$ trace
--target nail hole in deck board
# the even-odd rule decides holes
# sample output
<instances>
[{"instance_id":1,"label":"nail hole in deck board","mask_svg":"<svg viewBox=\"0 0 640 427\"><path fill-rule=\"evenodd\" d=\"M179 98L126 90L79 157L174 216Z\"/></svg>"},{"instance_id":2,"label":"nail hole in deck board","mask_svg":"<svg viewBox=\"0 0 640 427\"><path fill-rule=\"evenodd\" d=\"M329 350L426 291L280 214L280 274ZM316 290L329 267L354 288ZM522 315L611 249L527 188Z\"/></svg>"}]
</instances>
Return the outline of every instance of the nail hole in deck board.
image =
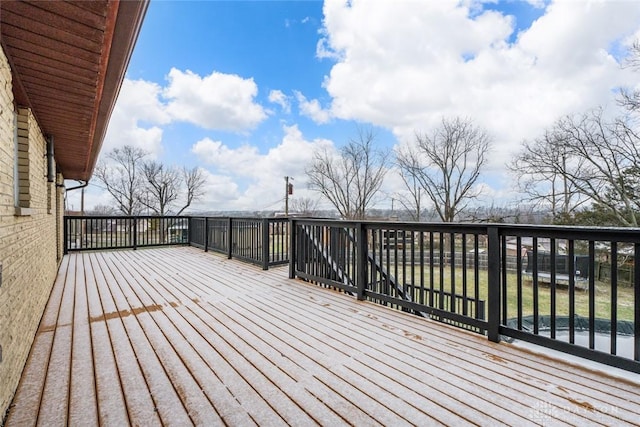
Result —
<instances>
[{"instance_id":1,"label":"nail hole in deck board","mask_svg":"<svg viewBox=\"0 0 640 427\"><path fill-rule=\"evenodd\" d=\"M152 312L162 310L162 306L156 304L148 306L134 308L131 310L125 310L107 313L105 313L99 316L91 317L90 320L91 322L102 321L120 317L120 318L125 317L132 315L136 315L147 312L149 313Z\"/></svg>"}]
</instances>

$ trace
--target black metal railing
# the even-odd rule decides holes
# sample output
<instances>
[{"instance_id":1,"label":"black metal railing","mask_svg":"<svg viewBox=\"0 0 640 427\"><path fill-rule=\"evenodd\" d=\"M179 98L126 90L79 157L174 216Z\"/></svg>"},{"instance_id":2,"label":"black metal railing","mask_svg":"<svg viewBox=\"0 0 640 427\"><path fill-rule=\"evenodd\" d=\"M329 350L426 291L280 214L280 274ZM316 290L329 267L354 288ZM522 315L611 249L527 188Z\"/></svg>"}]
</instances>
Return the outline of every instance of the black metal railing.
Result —
<instances>
[{"instance_id":1,"label":"black metal railing","mask_svg":"<svg viewBox=\"0 0 640 427\"><path fill-rule=\"evenodd\" d=\"M633 265L640 254L640 229L610 229L573 227L337 221L292 219L291 238L290 277L297 277L352 294L359 298L449 323L487 335L490 340L497 341L503 336L530 342L640 373L640 275L635 275ZM609 265L607 275L598 275L601 265ZM619 280L619 271L626 271L624 280Z\"/></svg>"},{"instance_id":2,"label":"black metal railing","mask_svg":"<svg viewBox=\"0 0 640 427\"><path fill-rule=\"evenodd\" d=\"M230 258L234 258L260 265L265 269L271 266L289 263L289 218L216 218L192 217L191 222L190 241L192 245L202 248L206 251L210 250L226 254Z\"/></svg>"},{"instance_id":3,"label":"black metal railing","mask_svg":"<svg viewBox=\"0 0 640 427\"><path fill-rule=\"evenodd\" d=\"M64 247L65 253L73 251L132 248L169 245L189 244L188 236L189 230L189 219L185 217L170 216L164 217L142 216L64 216Z\"/></svg>"},{"instance_id":4,"label":"black metal railing","mask_svg":"<svg viewBox=\"0 0 640 427\"><path fill-rule=\"evenodd\" d=\"M227 254L229 258L234 258L260 265L265 269L271 266L289 263L289 218L175 217L133 216L66 216L64 221L65 253L72 251L121 249L169 245L190 245Z\"/></svg>"}]
</instances>

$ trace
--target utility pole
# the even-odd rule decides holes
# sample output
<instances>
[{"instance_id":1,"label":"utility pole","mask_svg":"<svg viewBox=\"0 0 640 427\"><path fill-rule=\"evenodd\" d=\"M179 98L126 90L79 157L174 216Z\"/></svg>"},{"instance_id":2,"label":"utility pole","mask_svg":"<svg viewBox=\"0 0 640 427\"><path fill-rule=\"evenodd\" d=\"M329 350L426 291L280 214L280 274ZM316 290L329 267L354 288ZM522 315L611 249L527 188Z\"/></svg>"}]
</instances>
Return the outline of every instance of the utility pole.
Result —
<instances>
[{"instance_id":1,"label":"utility pole","mask_svg":"<svg viewBox=\"0 0 640 427\"><path fill-rule=\"evenodd\" d=\"M293 184L290 184L289 181L290 179L293 180L293 177L285 176L285 216L287 216L288 218L289 212L289 195L293 195Z\"/></svg>"}]
</instances>

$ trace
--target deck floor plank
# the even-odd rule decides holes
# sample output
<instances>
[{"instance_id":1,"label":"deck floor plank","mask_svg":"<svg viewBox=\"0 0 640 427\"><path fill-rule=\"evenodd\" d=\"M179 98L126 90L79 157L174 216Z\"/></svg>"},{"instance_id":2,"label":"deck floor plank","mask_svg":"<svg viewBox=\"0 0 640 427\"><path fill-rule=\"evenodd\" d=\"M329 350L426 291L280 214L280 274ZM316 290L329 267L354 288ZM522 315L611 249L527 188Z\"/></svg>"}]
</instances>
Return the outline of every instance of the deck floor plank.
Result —
<instances>
[{"instance_id":1,"label":"deck floor plank","mask_svg":"<svg viewBox=\"0 0 640 427\"><path fill-rule=\"evenodd\" d=\"M162 295L166 296L170 295L175 298L176 290L170 286L163 289L157 293L159 299L164 299L163 305L168 308L163 311L168 313L172 313L175 311L170 309L177 305L173 299L166 300ZM245 400L248 402L255 400L255 397L251 398L251 394L256 392L251 390L251 386L249 382L245 382L240 374L237 378L231 379L231 383L243 389L240 393L241 396L249 393ZM144 270L144 266L140 264L136 264L139 273L140 272L144 271L145 279L144 279L150 287L159 286L158 282L161 278L157 276L155 270ZM272 410L266 402L264 405L257 404L255 416L260 419L262 414L272 412L268 417L273 417L278 414ZM182 315L184 321L182 322L178 320L178 322L188 334L188 330L194 328L193 324L189 322L189 314L185 314L178 311L178 315ZM216 339L215 344L205 345L204 352L219 351L215 349L218 347L219 340ZM193 354L187 355L190 362L193 362ZM233 358L226 358L222 355L222 360L236 360ZM195 331L206 330L207 325L203 324L202 329ZM231 418L237 418L239 414L235 413ZM210 378L203 378L204 382L210 381ZM220 362L216 362L213 366L219 366ZM236 368L231 365L229 366L232 368L237 372ZM221 408L227 412L229 412L226 408ZM210 373L215 374L212 370ZM270 418L266 418L265 421L269 419ZM247 419L242 421L248 421Z\"/></svg>"},{"instance_id":2,"label":"deck floor plank","mask_svg":"<svg viewBox=\"0 0 640 427\"><path fill-rule=\"evenodd\" d=\"M112 374L114 383L117 379L122 386L122 392L125 399L127 412L126 416L132 425L162 425L152 396L135 353L131 345L121 317L118 312L114 296L109 286L115 282L103 260L101 253L89 253L96 265L94 272L103 309L103 313L98 317L94 318L92 322L102 322L106 326L109 336L109 344L112 348L116 363L117 371Z\"/></svg>"},{"instance_id":3,"label":"deck floor plank","mask_svg":"<svg viewBox=\"0 0 640 427\"><path fill-rule=\"evenodd\" d=\"M73 320L73 332L71 354L71 370L69 398L69 425L96 425L98 421L98 411L96 393L92 343L88 303L87 288L92 285L85 280L86 272L91 266L84 264L89 260L81 256L76 262Z\"/></svg>"},{"instance_id":4,"label":"deck floor plank","mask_svg":"<svg viewBox=\"0 0 640 427\"><path fill-rule=\"evenodd\" d=\"M68 271L64 280L61 301L57 314L57 318L54 324L54 335L49 363L46 373L46 377L39 409L37 425L48 425L52 424L61 425L68 424L69 394L72 347L74 303L75 295L77 257L71 257L68 266Z\"/></svg>"},{"instance_id":5,"label":"deck floor plank","mask_svg":"<svg viewBox=\"0 0 640 427\"><path fill-rule=\"evenodd\" d=\"M446 408L457 408L465 403L473 407L487 401L494 404L496 410L490 415L503 417L499 421L521 424L527 421L515 416L510 421L511 415L508 410L500 413L502 404L513 409L513 403L510 397L515 390L510 390L509 383L505 382L507 389L502 396L498 395L494 384L485 379L475 377L473 373L474 366L467 370L462 369L455 365L449 371L443 371L442 365L446 363L446 359L432 360L439 355L439 346L433 346L427 350L416 351L415 335L408 336L406 341L398 345L394 339L382 339L389 333L383 324L366 326L357 335L368 338L359 342L362 347L375 346L383 349L384 354L382 358L360 352L354 352L354 359L360 361L358 367L373 367L381 371L387 371L399 367L387 362L392 361L402 361L402 367L394 381L403 378L402 373L409 378L409 382L421 384L426 390L432 389L432 393L436 392L439 399L445 400L440 404ZM322 317L318 319L310 318L303 329L308 331L313 330L313 324L322 324ZM468 415L470 420L480 421L485 416L482 412ZM448 356L464 363L465 355L459 352ZM415 359L424 354L429 355L420 362ZM345 343L340 343L340 350L349 351L348 347L343 347ZM492 388L487 390L487 384L492 384ZM355 322L350 322L351 327L355 327ZM322 336L315 339L321 342ZM326 341L320 345L329 345Z\"/></svg>"},{"instance_id":6,"label":"deck floor plank","mask_svg":"<svg viewBox=\"0 0 640 427\"><path fill-rule=\"evenodd\" d=\"M312 388L316 393L321 395L316 397L324 402L327 412L333 410L341 414L341 407L346 406L350 407L346 411L342 410L342 416L347 419L354 420L357 424L361 425L365 423L370 424L375 421L371 417L348 402L343 399L335 399L331 398L336 394L327 388L325 393L318 393L316 389L323 383L317 382ZM248 341L252 341L255 339L260 339L263 331L259 327L256 332L255 336L249 336L244 340ZM162 280L160 276L154 276L156 280ZM263 351L268 352L269 348L263 348ZM283 354L278 353L281 360ZM187 295L185 300L189 300L189 295ZM326 417L326 413L319 415ZM186 293L190 291L185 288ZM215 298L216 302L220 298ZM321 396L326 397L321 400ZM353 411L358 411L358 414L357 414ZM203 297L201 293L199 297Z\"/></svg>"},{"instance_id":7,"label":"deck floor plank","mask_svg":"<svg viewBox=\"0 0 640 427\"><path fill-rule=\"evenodd\" d=\"M146 309L148 316L142 315L137 316L141 326L158 356L181 400L195 424L223 425L224 424L211 402L203 392L204 383L198 382L176 348L185 342L172 343L167 335L171 330L172 325L163 321L167 318L166 311L170 306L167 301L154 291L153 284L144 276L140 274L140 265L134 266L127 264L125 259L119 259L123 269L121 273L130 278L131 290ZM187 355L188 359L194 355ZM160 309L163 305L165 309Z\"/></svg>"},{"instance_id":8,"label":"deck floor plank","mask_svg":"<svg viewBox=\"0 0 640 427\"><path fill-rule=\"evenodd\" d=\"M115 261L114 253L104 252L102 254L117 285L109 287L115 297L118 314L122 321L132 347L155 402L155 408L163 424L178 425L189 425L193 423L175 386L171 381L157 353L142 325L143 320L148 314L148 310L156 308L144 305L131 289L130 278L122 273L120 264Z\"/></svg>"},{"instance_id":9,"label":"deck floor plank","mask_svg":"<svg viewBox=\"0 0 640 427\"><path fill-rule=\"evenodd\" d=\"M8 418L16 425L36 425L41 401L46 379L46 374L49 364L57 320L68 269L69 257L64 257L61 263L60 269L61 273L57 277L48 301L29 355L28 361L22 374L19 387L12 404L22 409L19 411L10 411Z\"/></svg>"},{"instance_id":10,"label":"deck floor plank","mask_svg":"<svg viewBox=\"0 0 640 427\"><path fill-rule=\"evenodd\" d=\"M627 380L504 343L490 343L482 336L359 300L342 293L287 278L286 268L261 269L193 248L159 248L150 250L78 253L65 256L7 421L7 426L22 425L128 425L453 425L636 425L640 415L640 380L632 375Z\"/></svg>"},{"instance_id":11,"label":"deck floor plank","mask_svg":"<svg viewBox=\"0 0 640 427\"><path fill-rule=\"evenodd\" d=\"M340 324L328 328L326 319L332 319L329 315L316 317L311 313L298 313L294 323L301 325L308 338L301 338L317 352L323 348L330 348L348 357L345 366L348 373L346 377L347 382L350 377L366 377L372 385L382 391L384 396L402 395L403 400L410 405L414 405L414 411L422 410L426 413L449 420L453 417L458 417L469 422L481 422L488 417L482 412L473 409L475 405L486 401L486 394L484 399L464 391L464 377L460 377L448 383L437 377L442 372L436 368L430 373L425 372L426 365L422 365L412 370L407 370L407 360L411 360L414 356L411 351L406 349L402 352L390 353L394 344L390 341L381 341L377 330L371 329L372 339L368 341L359 341L354 344L353 339L338 335ZM257 305L256 310L262 310L278 316L280 321L286 321L287 317L293 316L292 309L287 313L276 313L277 308L272 304ZM377 359L361 350L369 346L386 349L386 355ZM425 404L427 397L430 402L429 408L419 408ZM482 388L476 385L469 388L482 392ZM384 376L381 372L388 373L393 371L394 376ZM321 355L309 355L316 361ZM331 355L324 363L331 364ZM453 413L445 408L457 409ZM505 412L503 416L508 419L509 414ZM521 424L527 420L519 419ZM365 383L364 388L370 389ZM498 412L501 406L496 406ZM350 324L347 320L343 324ZM384 404L389 402L378 402Z\"/></svg>"},{"instance_id":12,"label":"deck floor plank","mask_svg":"<svg viewBox=\"0 0 640 427\"><path fill-rule=\"evenodd\" d=\"M535 401L539 401L543 406L546 405L566 409L562 411L556 411L567 420L579 418L584 412L579 409L584 409L581 404L589 405L590 403L581 399L580 395L574 398L563 396L549 396L545 387L549 387L547 383L541 382L540 386L537 390L537 394L534 393ZM482 371L482 365L486 360L499 361L501 363L495 363L495 376L488 376L483 382L490 384L496 378L500 378L504 369L500 364L506 362L500 358L499 354L500 350L494 353L486 353L486 342L480 341L479 345L485 349L484 353L472 364L472 368ZM506 384L507 395L509 395L508 391L518 391L522 378L517 376L513 378L515 386L511 387ZM532 395L527 398L522 399L521 406L523 406L531 411L531 407ZM234 276L238 273L232 270L230 279L221 279L223 282L227 280L242 283L243 281L238 281ZM262 275L266 276L271 273L256 272L254 277L262 282L263 278ZM536 377L545 376L544 369L539 369L533 373ZM629 414L625 413L626 416L622 418L628 421L632 421L634 417L633 413ZM606 409L607 405L612 408L611 404L604 401L601 406ZM308 291L313 293L320 292L327 292L319 287L318 290ZM494 392L492 389L489 389L486 395L493 396ZM614 414L613 422L620 420L616 416L620 414ZM398 328L398 333L405 333L406 331ZM600 414L605 419L608 415L606 414ZM414 318L410 318L409 322L415 322ZM511 403L509 399L504 399L504 401ZM447 358L441 361L446 364ZM527 416L531 415L525 412L523 415ZM216 279L213 275L209 279ZM464 349L464 346L455 346ZM563 390L562 385L558 390ZM292 295L298 295L295 291ZM353 303L349 302L345 303L349 305ZM583 415L589 417L588 413ZM196 268L189 271L198 270ZM462 340L467 340L463 336ZM281 278L277 279L281 282ZM433 351L437 352L437 348ZM523 385L527 385L526 381Z\"/></svg>"},{"instance_id":13,"label":"deck floor plank","mask_svg":"<svg viewBox=\"0 0 640 427\"><path fill-rule=\"evenodd\" d=\"M98 411L99 423L105 425L127 425L129 421L127 409L116 361L107 325L103 315L104 312L96 278L96 274L100 274L99 268L94 257L85 257L85 272L87 284L88 313L91 331L95 376L96 397L98 404Z\"/></svg>"},{"instance_id":14,"label":"deck floor plank","mask_svg":"<svg viewBox=\"0 0 640 427\"><path fill-rule=\"evenodd\" d=\"M603 385L607 383L610 390L603 391L598 388L582 387L583 380L600 382L599 378L593 378L593 372L573 368L568 371L557 371L561 374L565 374L565 378L561 378L560 384L556 388L566 393L572 388L576 388L575 397L567 396L559 396L559 400L550 403L562 404L563 409L569 402L580 406L581 401L590 404L582 399L593 394L595 407L614 407L625 410L614 414L610 421L615 422L621 414L623 419L630 422L637 418L638 405L637 404L638 390L637 386L610 379L609 382L602 381ZM512 379L521 389L520 382L526 386L530 380L538 383L539 388L547 392L550 384L539 378L545 378L548 367L539 365L541 361L539 356L534 356L532 365L526 367L527 375L511 369L503 370L508 373L516 373ZM471 347L481 348L473 359L477 361L490 360L498 361L504 364L511 362L499 355L499 352L491 352L490 349L495 346L481 341L473 340ZM469 349L469 341L462 336L457 336L460 344L451 343L451 334L445 330L440 344L445 348L450 347ZM392 328L398 333L407 334L407 332L415 328L415 321L410 317L406 319L407 329L396 327ZM478 368L468 367L467 372L481 371L482 364L478 363ZM576 414L568 411L569 418L575 418ZM585 413L578 408L575 408L577 413ZM371 315L367 314L365 317L372 321ZM433 328L425 327L423 322L423 328L433 331ZM630 386L631 394L624 389ZM417 340L424 345L426 340ZM517 357L522 357L521 350L516 351L520 353ZM449 353L450 358L458 355ZM415 334L411 332L407 335L411 337ZM500 352L505 346L499 346ZM500 371L496 371L497 375L502 375ZM395 320L397 316L393 316L391 320ZM602 414L605 419L608 414ZM425 338L430 335L424 333ZM500 377L493 377L492 381ZM563 364L565 368L570 365ZM623 390L618 389L619 384ZM441 361L446 364L446 359Z\"/></svg>"},{"instance_id":15,"label":"deck floor plank","mask_svg":"<svg viewBox=\"0 0 640 427\"><path fill-rule=\"evenodd\" d=\"M313 328L313 324L306 324L304 330L308 330ZM336 331L332 330L323 336L333 335ZM323 342L321 346L325 347L329 344L327 342ZM475 414L479 417L485 417L485 415L483 414ZM346 348L345 352L350 353L351 349ZM272 306L277 306L277 302L275 300ZM399 360L399 358L390 358L390 360ZM321 339L317 337L314 340L317 342ZM245 307L250 307L250 305L246 304L242 305ZM242 308L238 307L237 306L236 310L240 310ZM486 396L486 393L484 393L479 396ZM256 311L258 311L262 309L263 308L257 308ZM447 406L451 407L450 403L449 405L444 405L446 408ZM465 402L464 398L461 402ZM509 403L509 401L507 398L507 403ZM451 416L451 413L449 413L449 416ZM313 356L316 357L317 359L317 356ZM491 394L488 395L491 396ZM417 372L419 371L418 369Z\"/></svg>"}]
</instances>

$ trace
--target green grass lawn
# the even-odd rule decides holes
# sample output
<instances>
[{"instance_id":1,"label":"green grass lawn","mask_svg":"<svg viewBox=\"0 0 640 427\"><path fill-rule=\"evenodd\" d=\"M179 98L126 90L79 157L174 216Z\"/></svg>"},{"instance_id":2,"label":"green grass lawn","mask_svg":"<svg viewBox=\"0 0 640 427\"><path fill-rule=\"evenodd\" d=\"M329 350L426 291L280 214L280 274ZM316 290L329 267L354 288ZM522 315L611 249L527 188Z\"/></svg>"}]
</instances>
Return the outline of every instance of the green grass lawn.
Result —
<instances>
[{"instance_id":1,"label":"green grass lawn","mask_svg":"<svg viewBox=\"0 0 640 427\"><path fill-rule=\"evenodd\" d=\"M555 311L556 316L569 316L569 296L568 287L558 285L554 291L549 285L540 283L538 287L538 315L551 315L551 305L552 295L555 291L556 306ZM609 283L597 281L595 293L595 317L605 319L611 319L611 287ZM618 320L633 321L634 311L634 303L633 288L620 286L617 290L617 314ZM395 271L390 271L402 284L402 278L406 277L408 284L413 284L418 288L422 280L425 287L429 288L431 281L431 269L426 265L423 270L424 275L421 279L419 266L415 266L413 277L408 266L403 273L400 268L396 276ZM517 273L507 273L507 318L517 317ZM533 314L534 291L530 275L522 277L522 313L524 317ZM451 275L451 268L447 266L443 270L443 278L442 289L446 292L451 292L451 283L455 283L455 294L462 294L463 280L463 272L462 268L456 268L453 281ZM575 289L575 314L582 316L589 317L589 294L587 290ZM480 270L478 280L478 298L486 301L488 297L488 279L486 270ZM475 283L473 269L467 269L467 297L475 298ZM433 288L440 291L440 268L436 266L433 269ZM420 289L415 289L414 293L419 301Z\"/></svg>"}]
</instances>

